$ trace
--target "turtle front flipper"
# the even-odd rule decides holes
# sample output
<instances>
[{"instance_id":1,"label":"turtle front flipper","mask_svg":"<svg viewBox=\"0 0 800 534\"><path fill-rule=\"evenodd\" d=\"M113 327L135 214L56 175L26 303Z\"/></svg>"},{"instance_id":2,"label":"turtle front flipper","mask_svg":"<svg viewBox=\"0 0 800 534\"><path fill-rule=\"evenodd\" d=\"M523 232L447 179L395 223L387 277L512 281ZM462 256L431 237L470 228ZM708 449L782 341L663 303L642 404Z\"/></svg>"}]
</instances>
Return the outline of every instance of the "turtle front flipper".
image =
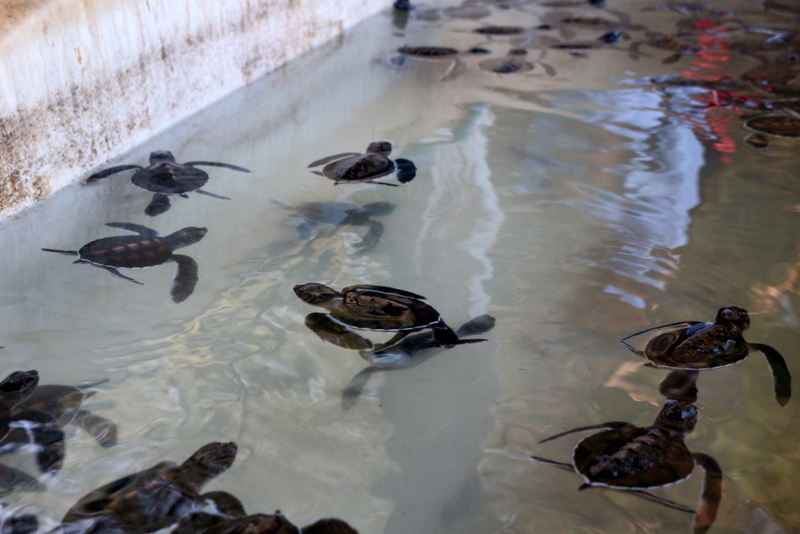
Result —
<instances>
[{"instance_id":1,"label":"turtle front flipper","mask_svg":"<svg viewBox=\"0 0 800 534\"><path fill-rule=\"evenodd\" d=\"M145 226L132 223L118 222L105 223L105 226L112 228L115 228L135 233L143 237L157 237L159 233Z\"/></svg>"},{"instance_id":2,"label":"turtle front flipper","mask_svg":"<svg viewBox=\"0 0 800 534\"><path fill-rule=\"evenodd\" d=\"M111 274L116 277L124 279L139 285L144 285L144 284L132 278L126 276L120 273L116 268L106 266L102 268L104 268Z\"/></svg>"},{"instance_id":3,"label":"turtle front flipper","mask_svg":"<svg viewBox=\"0 0 800 534\"><path fill-rule=\"evenodd\" d=\"M417 169L414 163L408 159L398 158L394 161L396 172L396 176L397 180L404 184L409 182L415 178Z\"/></svg>"},{"instance_id":4,"label":"turtle front flipper","mask_svg":"<svg viewBox=\"0 0 800 534\"><path fill-rule=\"evenodd\" d=\"M631 491L632 494L645 499L668 507L676 510L694 514L697 511L689 507L675 502L645 491Z\"/></svg>"},{"instance_id":5,"label":"turtle front flipper","mask_svg":"<svg viewBox=\"0 0 800 534\"><path fill-rule=\"evenodd\" d=\"M92 175L84 181L84 184L93 183L110 176L127 170L140 170L144 168L138 165L121 165L106 169Z\"/></svg>"},{"instance_id":6,"label":"turtle front flipper","mask_svg":"<svg viewBox=\"0 0 800 534\"><path fill-rule=\"evenodd\" d=\"M249 173L252 172L248 169L230 164L223 163L217 162L199 161L185 162L183 165L192 166L200 165L207 166L212 166L230 169L236 171Z\"/></svg>"},{"instance_id":7,"label":"turtle front flipper","mask_svg":"<svg viewBox=\"0 0 800 534\"><path fill-rule=\"evenodd\" d=\"M333 319L329 314L318 313L314 312L307 315L304 322L306 326L315 333L318 337L324 341L346 349L359 350L372 350L374 346L371 340L353 331L345 325Z\"/></svg>"},{"instance_id":8,"label":"turtle front flipper","mask_svg":"<svg viewBox=\"0 0 800 534\"><path fill-rule=\"evenodd\" d=\"M67 255L74 255L78 254L78 251L73 251L54 249L47 248L43 248L40 250L44 251L62 254Z\"/></svg>"},{"instance_id":9,"label":"turtle front flipper","mask_svg":"<svg viewBox=\"0 0 800 534\"><path fill-rule=\"evenodd\" d=\"M699 508L693 524L693 529L695 534L705 534L715 521L721 499L722 489L722 472L718 463L709 455L702 453L693 453L692 455L696 464L704 470L704 478Z\"/></svg>"},{"instance_id":10,"label":"turtle front flipper","mask_svg":"<svg viewBox=\"0 0 800 534\"><path fill-rule=\"evenodd\" d=\"M577 433L595 430L621 430L627 428L636 428L635 425L625 422L607 422L600 424L580 427L560 433L544 439L538 442L540 444L548 442L569 435Z\"/></svg>"},{"instance_id":11,"label":"turtle front flipper","mask_svg":"<svg viewBox=\"0 0 800 534\"><path fill-rule=\"evenodd\" d=\"M76 414L72 422L87 432L99 444L104 447L109 447L117 444L117 425L111 421L102 417L96 415L86 410L79 410Z\"/></svg>"},{"instance_id":12,"label":"turtle front flipper","mask_svg":"<svg viewBox=\"0 0 800 534\"><path fill-rule=\"evenodd\" d=\"M24 491L35 492L41 492L46 489L44 485L39 482L36 478L20 470L1 464L0 465L0 487L10 490L19 488Z\"/></svg>"},{"instance_id":13,"label":"turtle front flipper","mask_svg":"<svg viewBox=\"0 0 800 534\"><path fill-rule=\"evenodd\" d=\"M149 204L145 209L145 214L149 216L156 216L164 213L171 208L171 201L167 195L156 193Z\"/></svg>"},{"instance_id":14,"label":"turtle front flipper","mask_svg":"<svg viewBox=\"0 0 800 534\"><path fill-rule=\"evenodd\" d=\"M571 464L556 461L536 456L531 455L530 458L537 463L541 463L559 468L565 470L572 472L575 472L574 466Z\"/></svg>"},{"instance_id":15,"label":"turtle front flipper","mask_svg":"<svg viewBox=\"0 0 800 534\"><path fill-rule=\"evenodd\" d=\"M171 290L172 300L176 303L180 303L186 300L193 292L198 281L198 264L193 258L183 255L172 255L171 260L178 264Z\"/></svg>"},{"instance_id":16,"label":"turtle front flipper","mask_svg":"<svg viewBox=\"0 0 800 534\"><path fill-rule=\"evenodd\" d=\"M483 342L488 341L485 339L460 339L457 333L448 326L443 321L432 326L434 335L434 339L437 346L448 347L452 347L456 345Z\"/></svg>"},{"instance_id":17,"label":"turtle front flipper","mask_svg":"<svg viewBox=\"0 0 800 534\"><path fill-rule=\"evenodd\" d=\"M358 397L361 396L363 389L372 374L380 370L378 367L371 366L364 369L357 373L345 387L342 393L342 397L341 404L344 411L351 409L356 404Z\"/></svg>"},{"instance_id":18,"label":"turtle front flipper","mask_svg":"<svg viewBox=\"0 0 800 534\"><path fill-rule=\"evenodd\" d=\"M229 197L211 193L200 189L198 189L193 192L197 193L215 198L219 199L230 200L232 199Z\"/></svg>"},{"instance_id":19,"label":"turtle front flipper","mask_svg":"<svg viewBox=\"0 0 800 534\"><path fill-rule=\"evenodd\" d=\"M309 164L307 167L310 168L322 165L338 160L349 157L358 156L362 155L359 153L351 152L349 153L343 153L330 156L317 160ZM320 172L316 174L321 174Z\"/></svg>"},{"instance_id":20,"label":"turtle front flipper","mask_svg":"<svg viewBox=\"0 0 800 534\"><path fill-rule=\"evenodd\" d=\"M362 254L374 248L378 243L384 232L385 228L383 224L377 221L368 221L369 230L356 245L358 246L357 253Z\"/></svg>"},{"instance_id":21,"label":"turtle front flipper","mask_svg":"<svg viewBox=\"0 0 800 534\"><path fill-rule=\"evenodd\" d=\"M784 359L778 351L767 345L750 343L749 347L753 350L762 352L770 368L774 383L774 391L777 402L782 406L785 406L791 398L791 375Z\"/></svg>"},{"instance_id":22,"label":"turtle front flipper","mask_svg":"<svg viewBox=\"0 0 800 534\"><path fill-rule=\"evenodd\" d=\"M245 517L247 514L243 505L239 499L230 493L223 491L212 491L198 496L202 501L213 504L218 513L230 517Z\"/></svg>"}]
</instances>

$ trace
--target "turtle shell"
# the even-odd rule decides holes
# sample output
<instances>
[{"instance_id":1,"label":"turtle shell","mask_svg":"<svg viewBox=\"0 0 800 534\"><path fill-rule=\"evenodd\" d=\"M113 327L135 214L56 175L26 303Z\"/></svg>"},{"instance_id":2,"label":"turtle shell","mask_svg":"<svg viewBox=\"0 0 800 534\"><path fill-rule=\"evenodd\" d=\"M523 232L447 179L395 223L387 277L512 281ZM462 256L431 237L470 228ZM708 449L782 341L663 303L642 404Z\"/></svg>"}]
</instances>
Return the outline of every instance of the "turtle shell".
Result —
<instances>
[{"instance_id":1,"label":"turtle shell","mask_svg":"<svg viewBox=\"0 0 800 534\"><path fill-rule=\"evenodd\" d=\"M382 154L372 152L346 158L332 162L325 166L322 171L323 175L330 179L340 182L352 182L369 180L385 176L393 172L395 168L394 164L389 158Z\"/></svg>"},{"instance_id":2,"label":"turtle shell","mask_svg":"<svg viewBox=\"0 0 800 534\"><path fill-rule=\"evenodd\" d=\"M573 452L573 461L576 471L581 473L588 485L631 490L644 490L664 487L681 481L689 477L695 466L694 458L682 440L669 431L661 428L653 427L644 428L629 426L619 429L605 431L588 437L578 443Z\"/></svg>"},{"instance_id":3,"label":"turtle shell","mask_svg":"<svg viewBox=\"0 0 800 534\"><path fill-rule=\"evenodd\" d=\"M744 122L745 128L757 132L777 137L788 138L796 138L800 137L800 118L785 116L768 115L754 117Z\"/></svg>"},{"instance_id":4,"label":"turtle shell","mask_svg":"<svg viewBox=\"0 0 800 534\"><path fill-rule=\"evenodd\" d=\"M519 26L487 26L473 30L473 32L485 35L501 36L516 35L524 33L526 29Z\"/></svg>"},{"instance_id":5,"label":"turtle shell","mask_svg":"<svg viewBox=\"0 0 800 534\"><path fill-rule=\"evenodd\" d=\"M128 268L133 269L151 267L165 263L172 256L173 248L168 245L163 237L157 236L146 237L142 236L114 236L96 240L84 245L78 252L81 261L87 262L95 265L119 268Z\"/></svg>"},{"instance_id":6,"label":"turtle shell","mask_svg":"<svg viewBox=\"0 0 800 534\"><path fill-rule=\"evenodd\" d=\"M209 176L206 172L192 166L179 164L168 161L164 161L139 170L132 176L131 180L134 185L151 192L169 195L180 195L200 189L207 183Z\"/></svg>"},{"instance_id":7,"label":"turtle shell","mask_svg":"<svg viewBox=\"0 0 800 534\"><path fill-rule=\"evenodd\" d=\"M414 47L405 46L398 49L401 54L425 58L442 58L455 56L459 54L458 50L447 47L426 46Z\"/></svg>"},{"instance_id":8,"label":"turtle shell","mask_svg":"<svg viewBox=\"0 0 800 534\"><path fill-rule=\"evenodd\" d=\"M387 287L358 285L345 287L342 291L343 297L343 308L331 311L334 318L354 328L381 331L412 331L430 327L441 322L441 315L432 307L418 299L425 298L405 291Z\"/></svg>"},{"instance_id":9,"label":"turtle shell","mask_svg":"<svg viewBox=\"0 0 800 534\"><path fill-rule=\"evenodd\" d=\"M691 324L686 323L669 327L660 327L660 333L648 341L643 354L657 367L694 370L708 369L729 366L743 361L749 355L749 348L740 333L715 323L703 323Z\"/></svg>"}]
</instances>

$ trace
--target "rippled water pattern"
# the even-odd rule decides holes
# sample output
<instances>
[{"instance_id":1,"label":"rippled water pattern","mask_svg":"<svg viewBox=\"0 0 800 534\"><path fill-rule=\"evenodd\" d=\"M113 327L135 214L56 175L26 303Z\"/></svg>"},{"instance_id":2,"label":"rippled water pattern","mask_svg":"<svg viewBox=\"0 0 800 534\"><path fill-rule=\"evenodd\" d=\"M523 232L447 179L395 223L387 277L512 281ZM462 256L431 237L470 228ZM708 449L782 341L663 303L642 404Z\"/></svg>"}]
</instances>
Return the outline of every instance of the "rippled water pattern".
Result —
<instances>
[{"instance_id":1,"label":"rippled water pattern","mask_svg":"<svg viewBox=\"0 0 800 534\"><path fill-rule=\"evenodd\" d=\"M618 340L644 328L684 320L711 321L720 306L741 305L752 314L746 340L775 346L797 378L800 341L800 187L797 180L797 140L773 137L769 148L760 151L744 143L747 105L706 105L719 94L692 87L667 87L647 83L649 76L771 74L763 62L725 47L726 41L767 39L742 31L745 24L798 30L797 3L716 2L719 13L697 6L609 0L606 9L586 5L486 4L489 16L474 21L420 5L407 21L388 11L324 47L177 125L108 165L146 162L150 151L170 149L179 161L222 161L252 169L251 175L210 167L207 189L232 201L192 194L155 218L142 214L152 195L131 185L128 174L62 192L1 228L3 376L17 369L38 369L42 384L75 384L107 378L85 407L119 425L119 444L103 449L84 431L68 426L66 464L41 493L12 492L2 499L14 509L34 510L45 527L53 526L79 497L101 484L164 460L181 461L208 441L236 441L241 448L233 466L206 487L235 493L251 513L280 510L299 526L322 516L340 516L363 533L655 533L691 531L692 516L621 492L597 489L579 492L580 476L528 460L532 454L566 462L580 434L539 445L549 435L610 420L650 425L664 401L657 388L666 371L647 367ZM772 397L772 378L761 354L754 354L739 365L700 373L697 429L685 440L689 449L713 455L724 472L722 505L712 532L800 532L796 485L800 475L800 403L796 397L781 409ZM303 325L312 308L293 295L293 285L313 281L339 288L353 284L383 284L423 294L453 328L484 312L498 320L486 343L431 350L418 366L370 374L361 395L343 408L342 392L367 363L356 352L325 343ZM165 235L189 225L209 227L204 240L182 250L200 265L195 294L177 306L168 297L175 264L126 273L145 284L138 286L39 248L74 249L94 239L120 233L102 225L118 221L143 224ZM338 185L307 170L308 163L332 153L361 151L380 138L392 141L395 156L415 162L416 180L401 186ZM631 20L620 43L576 52L544 48L555 41L594 42L605 29L573 27L537 32L528 43L471 33L478 26L519 24L528 28L570 16L615 18L625 8ZM328 201L395 204L393 212L373 217L383 225L323 225L301 240L290 205ZM676 34L708 51L662 64L672 53L643 44L635 58L627 51L632 42L646 38L644 29ZM490 56L461 55L455 63L393 58L401 45L490 48ZM525 45L534 70L500 76L477 66ZM697 506L702 470L689 481L653 492L692 507ZM38 474L32 454L4 455L4 463Z\"/></svg>"}]
</instances>

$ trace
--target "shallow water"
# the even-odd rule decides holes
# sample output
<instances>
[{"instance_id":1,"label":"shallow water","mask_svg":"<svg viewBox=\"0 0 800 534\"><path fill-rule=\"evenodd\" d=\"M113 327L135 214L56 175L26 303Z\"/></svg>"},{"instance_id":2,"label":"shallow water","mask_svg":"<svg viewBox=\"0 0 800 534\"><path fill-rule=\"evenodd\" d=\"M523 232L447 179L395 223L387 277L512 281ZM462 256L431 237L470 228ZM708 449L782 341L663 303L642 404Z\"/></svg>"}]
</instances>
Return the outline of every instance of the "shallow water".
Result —
<instances>
[{"instance_id":1,"label":"shallow water","mask_svg":"<svg viewBox=\"0 0 800 534\"><path fill-rule=\"evenodd\" d=\"M68 426L67 457L61 473L46 478L47 492L6 495L9 505L36 511L44 525L53 525L81 495L110 480L165 459L181 461L205 442L235 440L240 451L234 466L206 487L235 493L251 513L280 510L300 526L322 516L340 516L362 532L690 532L691 516L614 491L576 491L581 477L527 460L531 454L567 461L576 438L536 443L563 430L612 420L648 426L663 403L657 385L667 372L648 368L618 340L650 326L685 320L711 321L719 306L736 305L749 309L753 323L745 338L776 347L798 377L800 188L795 181L797 140L775 139L761 152L745 144L742 122L730 109L699 109L688 88L663 90L640 81L663 74L742 72L754 63L735 54L715 65L687 55L671 66L660 63L670 53L642 46L647 56L634 60L623 49L591 50L583 57L552 49L540 60L556 69L500 76L477 68L483 57L463 57L467 69L453 80L440 81L449 65L408 59L401 67L388 62L401 44L452 46L463 49L483 43L501 58L512 44L468 33L481 23L536 25L554 9L528 5L522 10L497 9L485 20L411 20L401 30L387 13L367 21L350 33L178 125L109 165L145 161L152 150L170 149L180 161L222 161L253 169L250 175L210 167L207 190L233 200L191 195L154 219L142 214L151 197L121 175L92 186L70 188L1 228L3 371L38 369L42 384L73 384L108 377L86 407L119 424L119 445L102 449L84 432ZM699 422L686 445L716 457L724 473L722 506L712 532L800 531L795 488L800 472L797 398L781 409L772 396L772 379L761 355L756 354L736 366L700 374ZM367 364L356 353L324 343L302 323L312 308L295 297L291 286L313 280L339 288L358 283L391 285L425 295L452 327L486 312L498 318L488 342L432 352L434 357L413 368L373 374L353 407L342 409L342 390ZM168 296L174 265L124 272L146 285L137 286L39 248L71 248L117 232L102 225L113 220L146 224L165 235L185 226L208 226L208 236L181 252L198 260L201 278L192 297L177 306ZM395 156L413 160L419 171L414 182L395 188L365 184L336 186L305 168L327 154L361 150L374 139L392 140ZM319 201L392 202L394 212L375 218L386 226L379 242L366 252L356 250L368 227L322 228L314 240L302 241L286 219L291 213L272 201L290 205ZM632 21L671 33L684 15L639 1ZM656 492L690 506L697 505L702 470L687 482ZM3 461L36 474L31 454L14 454ZM770 13L746 15L759 24L787 24L787 19ZM609 16L602 9L562 9L583 16ZM576 30L574 40L596 38L597 30Z\"/></svg>"}]
</instances>

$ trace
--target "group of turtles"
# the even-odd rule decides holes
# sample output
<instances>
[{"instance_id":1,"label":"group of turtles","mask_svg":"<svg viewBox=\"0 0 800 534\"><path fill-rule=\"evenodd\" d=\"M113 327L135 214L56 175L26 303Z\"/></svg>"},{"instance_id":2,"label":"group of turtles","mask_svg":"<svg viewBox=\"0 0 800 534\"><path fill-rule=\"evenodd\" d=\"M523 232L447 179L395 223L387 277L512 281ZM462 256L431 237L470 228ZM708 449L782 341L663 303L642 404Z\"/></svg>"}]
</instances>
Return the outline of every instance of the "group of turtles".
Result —
<instances>
[{"instance_id":1,"label":"group of turtles","mask_svg":"<svg viewBox=\"0 0 800 534\"><path fill-rule=\"evenodd\" d=\"M636 354L647 359L650 367L671 369L660 385L660 392L668 399L653 424L643 428L626 422L611 422L577 428L543 439L540 444L575 433L602 430L578 442L573 451L571 465L531 455L532 460L576 472L585 482L579 489L604 488L629 491L633 494L678 510L695 514L693 530L696 534L705 533L715 521L722 493L722 471L717 461L705 453L691 453L683 441L695 427L698 415L696 382L700 371L730 366L744 361L750 352L762 352L772 372L775 398L780 406L785 406L791 398L791 376L783 356L771 346L746 342L742 334L750 325L749 313L743 308L732 306L719 309L713 323L693 321L684 321L651 328L624 338L621 342ZM697 464L705 473L701 493L700 504L696 510L653 494L649 490L666 487L687 480Z\"/></svg>"}]
</instances>

